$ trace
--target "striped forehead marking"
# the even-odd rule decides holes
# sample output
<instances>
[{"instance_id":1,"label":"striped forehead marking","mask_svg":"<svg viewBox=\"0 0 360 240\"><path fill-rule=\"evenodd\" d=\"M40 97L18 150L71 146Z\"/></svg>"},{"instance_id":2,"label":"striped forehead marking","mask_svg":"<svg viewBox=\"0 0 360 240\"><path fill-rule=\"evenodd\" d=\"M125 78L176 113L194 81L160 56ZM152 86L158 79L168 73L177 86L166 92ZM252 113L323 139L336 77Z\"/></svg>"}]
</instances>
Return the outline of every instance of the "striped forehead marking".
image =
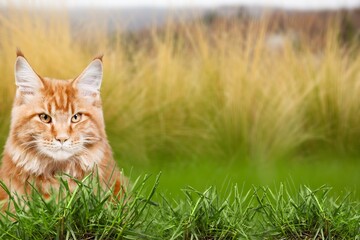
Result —
<instances>
[{"instance_id":1,"label":"striped forehead marking","mask_svg":"<svg viewBox=\"0 0 360 240\"><path fill-rule=\"evenodd\" d=\"M71 112L74 110L75 98L74 90L71 85L67 81L59 80L49 80L51 81L47 81L47 83L45 87L44 96L46 107L48 112L50 113L54 113L58 111L65 112Z\"/></svg>"}]
</instances>

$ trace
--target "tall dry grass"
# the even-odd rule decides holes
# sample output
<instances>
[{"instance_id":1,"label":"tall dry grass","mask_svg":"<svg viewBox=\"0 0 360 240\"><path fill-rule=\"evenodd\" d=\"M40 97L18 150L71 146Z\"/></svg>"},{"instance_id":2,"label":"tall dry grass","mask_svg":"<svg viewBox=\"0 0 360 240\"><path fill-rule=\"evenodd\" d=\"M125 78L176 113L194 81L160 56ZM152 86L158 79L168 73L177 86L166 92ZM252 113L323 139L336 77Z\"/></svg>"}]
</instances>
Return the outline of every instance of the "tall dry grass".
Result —
<instances>
[{"instance_id":1,"label":"tall dry grass","mask_svg":"<svg viewBox=\"0 0 360 240\"><path fill-rule=\"evenodd\" d=\"M108 134L117 157L145 161L156 158L171 160L175 158L211 157L236 160L273 160L285 157L291 158L305 154L312 154L323 151L333 153L360 153L360 57L349 49L344 49L338 44L336 28L329 30L323 48L315 52L311 48L311 42L292 43L289 39L280 51L272 51L267 44L266 22L251 24L245 31L235 27L210 29L200 21L175 26L170 23L160 31L154 30L142 35L140 41L133 41L120 30L109 36L106 30L91 22L74 32L65 11L37 14L30 11L9 8L0 15L0 92L0 140L4 143L8 129L12 99L15 91L13 68L16 47L20 47L34 68L40 75L68 79L76 76L88 63L93 56L100 52L104 52L104 78L102 92Z\"/></svg>"}]
</instances>

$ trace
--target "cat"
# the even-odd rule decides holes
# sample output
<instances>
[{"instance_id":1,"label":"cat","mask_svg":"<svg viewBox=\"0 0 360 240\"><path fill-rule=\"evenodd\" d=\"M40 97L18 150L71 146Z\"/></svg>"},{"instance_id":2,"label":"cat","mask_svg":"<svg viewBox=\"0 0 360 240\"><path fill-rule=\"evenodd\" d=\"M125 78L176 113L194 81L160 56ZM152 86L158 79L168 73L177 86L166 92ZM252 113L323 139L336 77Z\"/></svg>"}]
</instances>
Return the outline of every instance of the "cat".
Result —
<instances>
[{"instance_id":1,"label":"cat","mask_svg":"<svg viewBox=\"0 0 360 240\"><path fill-rule=\"evenodd\" d=\"M68 176L68 184L72 189L76 187L75 179L81 180L86 176L96 171L103 187L111 187L115 195L124 191L127 180L118 169L112 155L112 151L106 136L100 93L103 71L102 56L94 59L79 76L71 80L59 80L42 77L34 71L20 50L18 50L15 66L15 80L17 88L12 110L10 132L4 149L0 174L0 179L12 193L19 195L28 194L34 186L45 198L49 198L54 189L60 186L58 175ZM8 199L8 193L0 186L0 200Z\"/></svg>"}]
</instances>

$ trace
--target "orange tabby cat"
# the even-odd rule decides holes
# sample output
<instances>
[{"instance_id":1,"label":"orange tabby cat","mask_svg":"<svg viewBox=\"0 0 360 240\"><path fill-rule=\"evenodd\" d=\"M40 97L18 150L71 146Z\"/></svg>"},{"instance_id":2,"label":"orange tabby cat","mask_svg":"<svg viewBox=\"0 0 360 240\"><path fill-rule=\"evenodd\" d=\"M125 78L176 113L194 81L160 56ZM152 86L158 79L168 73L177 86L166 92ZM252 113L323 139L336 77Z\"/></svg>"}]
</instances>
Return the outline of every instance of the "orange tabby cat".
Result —
<instances>
[{"instance_id":1,"label":"orange tabby cat","mask_svg":"<svg viewBox=\"0 0 360 240\"><path fill-rule=\"evenodd\" d=\"M0 174L0 178L11 192L15 192L19 195L30 192L32 183L46 198L50 195L50 190L59 186L58 176L62 174L68 175L80 180L90 173L96 170L104 187L113 187L115 195L123 189L124 178L116 167L106 136L99 89L102 79L102 57L95 58L79 76L72 80L59 80L40 77L31 67L20 51L18 51L15 66L15 78L17 88L12 113L10 133L4 150ZM0 187L0 200L8 197L6 192ZM73 188L77 185L69 178L69 186Z\"/></svg>"}]
</instances>

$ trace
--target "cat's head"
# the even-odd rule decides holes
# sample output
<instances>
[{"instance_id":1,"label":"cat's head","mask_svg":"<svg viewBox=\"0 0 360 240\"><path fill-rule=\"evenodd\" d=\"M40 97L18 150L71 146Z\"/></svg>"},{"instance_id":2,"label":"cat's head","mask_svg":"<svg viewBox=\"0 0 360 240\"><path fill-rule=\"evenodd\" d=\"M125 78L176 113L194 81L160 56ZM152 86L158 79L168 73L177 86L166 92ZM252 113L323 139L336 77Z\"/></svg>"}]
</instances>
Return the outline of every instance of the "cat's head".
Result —
<instances>
[{"instance_id":1,"label":"cat's head","mask_svg":"<svg viewBox=\"0 0 360 240\"><path fill-rule=\"evenodd\" d=\"M25 58L19 51L15 65L15 80L17 88L12 114L11 133L12 144L16 145L18 150L25 154L47 157L57 161L65 161L75 156L83 154L89 155L91 148L95 148L97 143L101 142L106 138L105 134L100 95L100 89L103 71L102 58L95 58L85 69L79 76L71 80L60 80L45 78L40 76L34 71Z\"/></svg>"}]
</instances>

